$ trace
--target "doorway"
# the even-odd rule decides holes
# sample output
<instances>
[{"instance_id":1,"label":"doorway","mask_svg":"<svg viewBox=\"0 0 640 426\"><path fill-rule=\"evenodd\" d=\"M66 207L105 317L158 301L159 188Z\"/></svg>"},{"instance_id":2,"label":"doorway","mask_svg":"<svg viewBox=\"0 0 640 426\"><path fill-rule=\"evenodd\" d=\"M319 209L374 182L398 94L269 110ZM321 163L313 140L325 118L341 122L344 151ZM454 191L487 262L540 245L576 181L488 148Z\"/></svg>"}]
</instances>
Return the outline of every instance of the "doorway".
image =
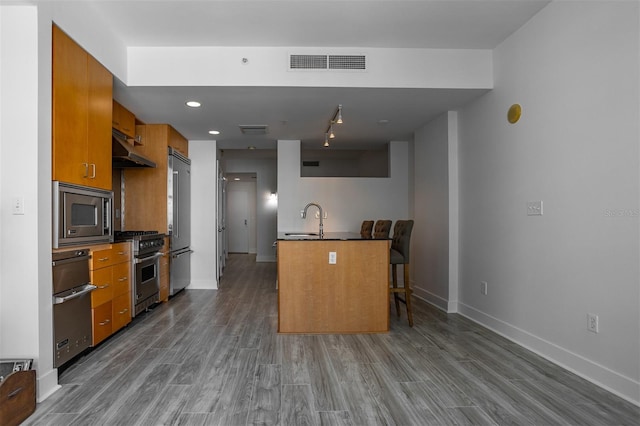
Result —
<instances>
[{"instance_id":1,"label":"doorway","mask_svg":"<svg viewBox=\"0 0 640 426\"><path fill-rule=\"evenodd\" d=\"M227 199L226 206L227 208L226 217L228 244L228 253L256 253L257 249L256 208L256 177L255 173L227 174L227 182L226 193Z\"/></svg>"}]
</instances>

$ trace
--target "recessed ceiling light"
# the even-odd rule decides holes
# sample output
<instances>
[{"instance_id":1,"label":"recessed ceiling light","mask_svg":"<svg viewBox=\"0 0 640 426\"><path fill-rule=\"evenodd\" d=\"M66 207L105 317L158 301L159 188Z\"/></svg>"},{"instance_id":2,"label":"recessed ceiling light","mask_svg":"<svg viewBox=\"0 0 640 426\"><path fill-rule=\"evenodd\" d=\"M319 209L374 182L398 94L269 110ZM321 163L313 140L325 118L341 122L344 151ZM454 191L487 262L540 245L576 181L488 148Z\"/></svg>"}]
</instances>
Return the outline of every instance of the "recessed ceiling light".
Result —
<instances>
[{"instance_id":1,"label":"recessed ceiling light","mask_svg":"<svg viewBox=\"0 0 640 426\"><path fill-rule=\"evenodd\" d=\"M219 135L220 133L220 131L214 130L210 130L208 133L212 135Z\"/></svg>"},{"instance_id":2,"label":"recessed ceiling light","mask_svg":"<svg viewBox=\"0 0 640 426\"><path fill-rule=\"evenodd\" d=\"M187 101L185 104L190 107L195 108L197 108L201 106L201 103L196 101Z\"/></svg>"},{"instance_id":3,"label":"recessed ceiling light","mask_svg":"<svg viewBox=\"0 0 640 426\"><path fill-rule=\"evenodd\" d=\"M235 181L239 181L242 180L238 177L235 177L234 180Z\"/></svg>"},{"instance_id":4,"label":"recessed ceiling light","mask_svg":"<svg viewBox=\"0 0 640 426\"><path fill-rule=\"evenodd\" d=\"M257 148L254 146L248 146L248 149L250 150L254 150Z\"/></svg>"}]
</instances>

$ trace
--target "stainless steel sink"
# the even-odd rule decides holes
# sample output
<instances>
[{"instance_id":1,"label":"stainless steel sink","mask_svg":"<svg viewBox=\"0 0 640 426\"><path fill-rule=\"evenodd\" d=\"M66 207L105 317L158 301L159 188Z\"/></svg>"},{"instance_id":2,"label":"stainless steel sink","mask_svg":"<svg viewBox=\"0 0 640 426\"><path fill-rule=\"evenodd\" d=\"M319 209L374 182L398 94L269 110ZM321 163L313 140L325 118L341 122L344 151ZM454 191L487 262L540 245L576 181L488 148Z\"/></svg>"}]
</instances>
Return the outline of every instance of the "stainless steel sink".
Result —
<instances>
[{"instance_id":1,"label":"stainless steel sink","mask_svg":"<svg viewBox=\"0 0 640 426\"><path fill-rule=\"evenodd\" d=\"M318 233L313 233L297 232L293 232L291 233L285 233L285 236L296 237L303 237L318 236Z\"/></svg>"}]
</instances>

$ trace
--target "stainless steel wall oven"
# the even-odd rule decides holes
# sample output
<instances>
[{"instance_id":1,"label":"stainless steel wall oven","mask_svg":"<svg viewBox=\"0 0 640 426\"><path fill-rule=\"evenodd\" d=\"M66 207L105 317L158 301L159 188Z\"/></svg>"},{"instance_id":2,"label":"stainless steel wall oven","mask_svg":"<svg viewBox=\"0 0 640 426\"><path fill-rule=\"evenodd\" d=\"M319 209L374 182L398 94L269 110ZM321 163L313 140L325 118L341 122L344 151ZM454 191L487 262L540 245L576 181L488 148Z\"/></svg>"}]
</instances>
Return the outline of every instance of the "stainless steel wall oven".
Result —
<instances>
[{"instance_id":1,"label":"stainless steel wall oven","mask_svg":"<svg viewBox=\"0 0 640 426\"><path fill-rule=\"evenodd\" d=\"M86 248L69 251L52 253L52 268L53 282L52 286L53 304L54 352L54 367L59 367L81 353L90 346L92 338L91 293L97 287L90 283L89 264L89 252Z\"/></svg>"}]
</instances>

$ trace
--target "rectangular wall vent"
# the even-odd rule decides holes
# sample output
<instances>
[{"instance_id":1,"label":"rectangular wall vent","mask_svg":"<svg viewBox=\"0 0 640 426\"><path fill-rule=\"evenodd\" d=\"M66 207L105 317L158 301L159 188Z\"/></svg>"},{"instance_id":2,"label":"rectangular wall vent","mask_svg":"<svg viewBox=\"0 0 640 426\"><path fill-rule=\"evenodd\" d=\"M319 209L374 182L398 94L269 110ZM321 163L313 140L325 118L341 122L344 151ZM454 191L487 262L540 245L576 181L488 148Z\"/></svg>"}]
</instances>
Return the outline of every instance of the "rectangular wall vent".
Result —
<instances>
[{"instance_id":1,"label":"rectangular wall vent","mask_svg":"<svg viewBox=\"0 0 640 426\"><path fill-rule=\"evenodd\" d=\"M303 166L306 167L319 167L319 161L303 161Z\"/></svg>"},{"instance_id":2,"label":"rectangular wall vent","mask_svg":"<svg viewBox=\"0 0 640 426\"><path fill-rule=\"evenodd\" d=\"M289 70L366 70L366 55L317 55L293 54L289 56Z\"/></svg>"}]
</instances>

